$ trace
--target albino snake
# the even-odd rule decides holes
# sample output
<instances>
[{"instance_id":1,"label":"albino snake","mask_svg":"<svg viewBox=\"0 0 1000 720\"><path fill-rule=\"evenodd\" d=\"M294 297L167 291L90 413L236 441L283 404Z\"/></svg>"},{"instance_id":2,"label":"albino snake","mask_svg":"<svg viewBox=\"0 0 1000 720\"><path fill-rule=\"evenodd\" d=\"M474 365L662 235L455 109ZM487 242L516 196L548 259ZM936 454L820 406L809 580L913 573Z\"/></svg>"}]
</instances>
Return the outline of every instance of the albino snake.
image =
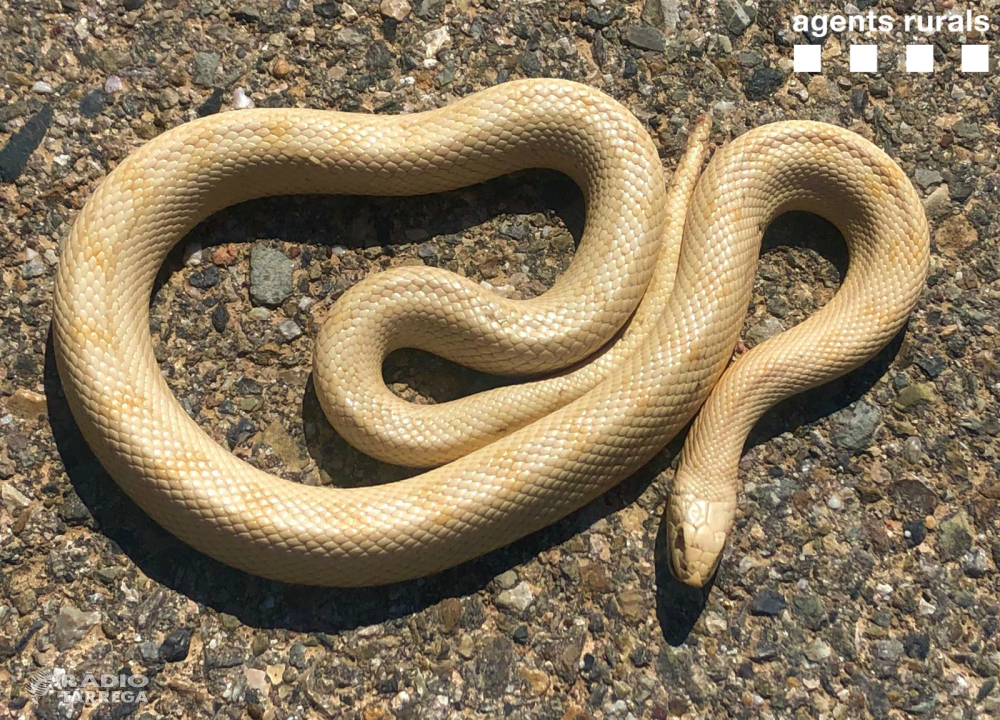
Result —
<instances>
[{"instance_id":1,"label":"albino snake","mask_svg":"<svg viewBox=\"0 0 1000 720\"><path fill-rule=\"evenodd\" d=\"M540 80L506 83L433 111L392 117L293 109L245 110L214 115L168 131L133 153L112 172L83 207L64 246L55 289L54 336L57 363L70 407L87 441L112 476L145 511L181 539L223 562L271 579L319 585L375 585L421 576L464 562L545 526L606 491L648 461L702 408L685 444L668 506L668 545L673 571L685 582L701 586L713 573L735 517L738 458L753 423L777 401L846 373L873 355L901 329L921 292L929 259L928 229L920 200L900 168L873 144L844 129L813 122L781 122L748 132L718 151L700 177L710 123L698 122L668 194L656 149L642 125L623 107L597 90L566 81ZM198 222L226 206L266 195L310 193L413 195L455 189L518 170L539 167L561 170L582 187L587 206L586 226L575 259L551 290L532 300L511 301L444 269L402 267L368 278L339 298L316 342L315 379L322 404L333 425L358 448L394 462L442 466L398 483L349 489L300 485L260 471L226 452L187 415L159 373L147 322L154 278L169 250ZM837 225L849 245L850 267L835 298L809 319L753 349L727 369L749 303L762 233L775 216L796 208L820 214ZM411 406L388 391L381 374L385 355L401 346L424 349L487 372L558 374L436 406ZM632 318L616 345L606 346Z\"/></svg>"}]
</instances>

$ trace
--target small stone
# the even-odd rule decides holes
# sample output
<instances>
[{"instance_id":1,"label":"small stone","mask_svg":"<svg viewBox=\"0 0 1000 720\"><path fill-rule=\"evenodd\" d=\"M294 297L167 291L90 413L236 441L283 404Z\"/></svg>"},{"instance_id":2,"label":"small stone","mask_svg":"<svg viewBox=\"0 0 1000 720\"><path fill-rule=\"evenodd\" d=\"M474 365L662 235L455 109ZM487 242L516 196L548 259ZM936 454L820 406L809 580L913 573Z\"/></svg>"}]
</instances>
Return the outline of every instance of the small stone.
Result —
<instances>
[{"instance_id":1,"label":"small stone","mask_svg":"<svg viewBox=\"0 0 1000 720\"><path fill-rule=\"evenodd\" d=\"M537 77L541 72L541 62L537 53L529 50L525 50L518 56L517 63L522 72L529 77Z\"/></svg>"},{"instance_id":2,"label":"small stone","mask_svg":"<svg viewBox=\"0 0 1000 720\"><path fill-rule=\"evenodd\" d=\"M380 11L383 16L394 19L398 22L403 21L410 13L412 8L408 0L382 0L380 7Z\"/></svg>"},{"instance_id":3,"label":"small stone","mask_svg":"<svg viewBox=\"0 0 1000 720\"><path fill-rule=\"evenodd\" d=\"M213 52L197 52L194 57L192 75L192 79L195 84L204 87L212 87L214 84L214 78L220 59L220 54Z\"/></svg>"},{"instance_id":4,"label":"small stone","mask_svg":"<svg viewBox=\"0 0 1000 720\"><path fill-rule=\"evenodd\" d=\"M53 90L52 86L48 83L43 81L36 81L31 87L31 92L39 94L51 94Z\"/></svg>"},{"instance_id":5,"label":"small stone","mask_svg":"<svg viewBox=\"0 0 1000 720\"><path fill-rule=\"evenodd\" d=\"M646 0L641 15L641 20L647 25L667 31L675 29L679 20L679 14L680 0Z\"/></svg>"},{"instance_id":6,"label":"small stone","mask_svg":"<svg viewBox=\"0 0 1000 720\"><path fill-rule=\"evenodd\" d=\"M911 547L915 547L919 545L926 539L927 529L924 519L921 518L915 521L904 523L903 528L905 537Z\"/></svg>"},{"instance_id":7,"label":"small stone","mask_svg":"<svg viewBox=\"0 0 1000 720\"><path fill-rule=\"evenodd\" d=\"M23 279L33 279L44 275L46 270L46 266L39 258L35 257L26 263L21 268L21 274Z\"/></svg>"},{"instance_id":8,"label":"small stone","mask_svg":"<svg viewBox=\"0 0 1000 720\"><path fill-rule=\"evenodd\" d=\"M255 690L263 696L269 692L269 687L266 673L262 669L247 668L243 671L246 679L246 684L248 689Z\"/></svg>"},{"instance_id":9,"label":"small stone","mask_svg":"<svg viewBox=\"0 0 1000 720\"><path fill-rule=\"evenodd\" d=\"M744 84L744 94L750 101L758 101L766 99L776 92L784 84L785 76L779 69L772 67L763 67L753 71Z\"/></svg>"},{"instance_id":10,"label":"small stone","mask_svg":"<svg viewBox=\"0 0 1000 720\"><path fill-rule=\"evenodd\" d=\"M23 494L12 484L5 484L0 487L0 498L9 510L22 510L28 507L31 503L30 499Z\"/></svg>"},{"instance_id":11,"label":"small stone","mask_svg":"<svg viewBox=\"0 0 1000 720\"><path fill-rule=\"evenodd\" d=\"M91 118L95 117L103 111L105 105L104 100L104 95L101 89L96 89L83 96L79 105L81 113L84 117Z\"/></svg>"},{"instance_id":12,"label":"small stone","mask_svg":"<svg viewBox=\"0 0 1000 720\"><path fill-rule=\"evenodd\" d=\"M222 333L226 328L230 319L230 315L225 305L220 303L214 308L211 316L211 320L213 327L218 333Z\"/></svg>"},{"instance_id":13,"label":"small stone","mask_svg":"<svg viewBox=\"0 0 1000 720\"><path fill-rule=\"evenodd\" d=\"M962 140L971 141L978 140L981 136L981 131L978 124L964 120L960 120L953 128L956 136Z\"/></svg>"},{"instance_id":14,"label":"small stone","mask_svg":"<svg viewBox=\"0 0 1000 720\"><path fill-rule=\"evenodd\" d=\"M305 669L306 665L306 650L304 645L300 642L296 641L291 647L289 653L289 664L299 670Z\"/></svg>"},{"instance_id":15,"label":"small stone","mask_svg":"<svg viewBox=\"0 0 1000 720\"><path fill-rule=\"evenodd\" d=\"M771 617L779 615L787 606L785 598L779 593L771 589L765 589L757 594L752 601L751 606L751 614L759 616L767 616Z\"/></svg>"},{"instance_id":16,"label":"small stone","mask_svg":"<svg viewBox=\"0 0 1000 720\"><path fill-rule=\"evenodd\" d=\"M462 617L463 609L460 601L455 598L447 598L440 603L438 607L438 613L441 631L445 634L451 634L457 626Z\"/></svg>"},{"instance_id":17,"label":"small stone","mask_svg":"<svg viewBox=\"0 0 1000 720\"><path fill-rule=\"evenodd\" d=\"M340 2L326 2L314 6L314 11L316 15L322 18L330 20L336 19L340 17L342 12L342 6Z\"/></svg>"},{"instance_id":18,"label":"small stone","mask_svg":"<svg viewBox=\"0 0 1000 720\"><path fill-rule=\"evenodd\" d=\"M930 639L927 634L915 633L910 633L904 640L903 647L907 656L915 659L922 660L926 659L929 652L930 643Z\"/></svg>"},{"instance_id":19,"label":"small stone","mask_svg":"<svg viewBox=\"0 0 1000 720\"><path fill-rule=\"evenodd\" d=\"M255 245L251 252L250 295L254 303L268 307L277 307L291 296L292 289L292 274L295 263L279 251L260 245Z\"/></svg>"},{"instance_id":20,"label":"small stone","mask_svg":"<svg viewBox=\"0 0 1000 720\"><path fill-rule=\"evenodd\" d=\"M548 675L543 671L523 666L519 668L519 673L529 690L532 696L539 696L544 694L549 687L550 683Z\"/></svg>"},{"instance_id":21,"label":"small stone","mask_svg":"<svg viewBox=\"0 0 1000 720\"><path fill-rule=\"evenodd\" d=\"M247 418L240 418L235 425L232 426L227 433L227 442L231 450L253 436L257 431L256 426Z\"/></svg>"},{"instance_id":22,"label":"small stone","mask_svg":"<svg viewBox=\"0 0 1000 720\"><path fill-rule=\"evenodd\" d=\"M868 94L866 89L862 87L852 88L851 95L851 102L854 113L858 115L862 114L867 106L868 102Z\"/></svg>"},{"instance_id":23,"label":"small stone","mask_svg":"<svg viewBox=\"0 0 1000 720\"><path fill-rule=\"evenodd\" d=\"M856 451L866 448L870 443L875 431L881 423L882 418L879 409L862 400L833 414L830 419L831 424L830 437L832 443L841 448Z\"/></svg>"},{"instance_id":24,"label":"small stone","mask_svg":"<svg viewBox=\"0 0 1000 720\"><path fill-rule=\"evenodd\" d=\"M796 595L793 599L791 607L794 615L799 618L806 627L812 630L819 630L828 620L826 608L821 598L814 595Z\"/></svg>"},{"instance_id":25,"label":"small stone","mask_svg":"<svg viewBox=\"0 0 1000 720\"><path fill-rule=\"evenodd\" d=\"M941 560L945 562L958 558L971 549L972 537L962 515L957 515L941 523L937 535L938 554Z\"/></svg>"},{"instance_id":26,"label":"small stone","mask_svg":"<svg viewBox=\"0 0 1000 720\"><path fill-rule=\"evenodd\" d=\"M251 98L247 95L242 87L238 87L234 90L233 97L233 107L238 110L254 108L254 103Z\"/></svg>"},{"instance_id":27,"label":"small stone","mask_svg":"<svg viewBox=\"0 0 1000 720\"><path fill-rule=\"evenodd\" d=\"M119 76L115 75L111 75L107 79L104 86L104 92L111 95L121 92L124 88L123 82Z\"/></svg>"},{"instance_id":28,"label":"small stone","mask_svg":"<svg viewBox=\"0 0 1000 720\"><path fill-rule=\"evenodd\" d=\"M946 212L950 205L950 195L948 185L942 184L935 189L923 202L925 211L929 217L933 219L941 216Z\"/></svg>"},{"instance_id":29,"label":"small stone","mask_svg":"<svg viewBox=\"0 0 1000 720\"><path fill-rule=\"evenodd\" d=\"M515 570L508 570L496 576L495 581L501 589L510 589L516 584L518 579Z\"/></svg>"},{"instance_id":30,"label":"small stone","mask_svg":"<svg viewBox=\"0 0 1000 720\"><path fill-rule=\"evenodd\" d=\"M533 602L534 598L533 593L530 587L527 583L522 581L514 587L508 590L505 590L497 596L496 602L500 607L520 613L528 609Z\"/></svg>"},{"instance_id":31,"label":"small stone","mask_svg":"<svg viewBox=\"0 0 1000 720\"><path fill-rule=\"evenodd\" d=\"M877 659L886 662L895 662L904 654L904 644L897 640L890 639L877 641L872 646L872 654Z\"/></svg>"},{"instance_id":32,"label":"small stone","mask_svg":"<svg viewBox=\"0 0 1000 720\"><path fill-rule=\"evenodd\" d=\"M931 386L921 383L916 383L906 386L899 394L894 403L894 407L898 410L909 413L931 402L935 399L935 394Z\"/></svg>"},{"instance_id":33,"label":"small stone","mask_svg":"<svg viewBox=\"0 0 1000 720\"><path fill-rule=\"evenodd\" d=\"M924 168L920 168L915 171L914 176L915 181L921 188L926 189L934 185L940 184L944 179L942 174L937 170L932 170Z\"/></svg>"},{"instance_id":34,"label":"small stone","mask_svg":"<svg viewBox=\"0 0 1000 720\"><path fill-rule=\"evenodd\" d=\"M903 518L923 518L933 513L938 503L938 497L936 492L920 481L915 479L903 479L894 482L889 489L889 495L894 507Z\"/></svg>"},{"instance_id":35,"label":"small stone","mask_svg":"<svg viewBox=\"0 0 1000 720\"><path fill-rule=\"evenodd\" d=\"M645 50L657 52L665 51L666 45L665 37L659 29L647 26L639 25L632 25L626 28L622 36L623 42L634 47Z\"/></svg>"},{"instance_id":36,"label":"small stone","mask_svg":"<svg viewBox=\"0 0 1000 720\"><path fill-rule=\"evenodd\" d=\"M176 628L168 633L161 644L159 650L159 655L162 660L166 662L180 662L187 658L189 651L192 634L192 629L188 627Z\"/></svg>"},{"instance_id":37,"label":"small stone","mask_svg":"<svg viewBox=\"0 0 1000 720\"><path fill-rule=\"evenodd\" d=\"M979 548L973 548L962 556L961 565L964 573L969 577L978 579L984 577L988 571L988 562L986 552Z\"/></svg>"},{"instance_id":38,"label":"small stone","mask_svg":"<svg viewBox=\"0 0 1000 720\"><path fill-rule=\"evenodd\" d=\"M198 289L208 289L217 285L220 281L220 277L218 269L215 265L208 265L207 267L192 274L189 279L189 284Z\"/></svg>"},{"instance_id":39,"label":"small stone","mask_svg":"<svg viewBox=\"0 0 1000 720\"><path fill-rule=\"evenodd\" d=\"M746 6L738 0L719 0L719 9L722 19L730 33L736 36L742 35L750 26L754 21L756 16L756 12L752 7Z\"/></svg>"},{"instance_id":40,"label":"small stone","mask_svg":"<svg viewBox=\"0 0 1000 720\"><path fill-rule=\"evenodd\" d=\"M304 334L302 329L294 320L288 319L278 324L278 330L284 341L289 342L293 341Z\"/></svg>"},{"instance_id":41,"label":"small stone","mask_svg":"<svg viewBox=\"0 0 1000 720\"><path fill-rule=\"evenodd\" d=\"M52 630L52 640L59 651L64 651L77 644L94 627L100 623L101 617L98 612L84 612L68 604L61 606Z\"/></svg>"},{"instance_id":42,"label":"small stone","mask_svg":"<svg viewBox=\"0 0 1000 720\"><path fill-rule=\"evenodd\" d=\"M745 340L748 347L755 347L771 337L778 334L784 330L783 325L779 319L769 315L761 321L756 323L748 329L745 335Z\"/></svg>"},{"instance_id":43,"label":"small stone","mask_svg":"<svg viewBox=\"0 0 1000 720\"><path fill-rule=\"evenodd\" d=\"M831 656L832 652L831 646L820 638L815 638L813 642L806 649L805 654L808 659L814 662L821 662L827 659Z\"/></svg>"},{"instance_id":44,"label":"small stone","mask_svg":"<svg viewBox=\"0 0 1000 720\"><path fill-rule=\"evenodd\" d=\"M271 67L271 74L276 78L283 78L289 75L291 71L291 65L284 57L278 56L273 60Z\"/></svg>"},{"instance_id":45,"label":"small stone","mask_svg":"<svg viewBox=\"0 0 1000 720\"><path fill-rule=\"evenodd\" d=\"M421 18L427 20L431 20L439 18L442 13L445 4L444 0L421 0L415 13Z\"/></svg>"}]
</instances>

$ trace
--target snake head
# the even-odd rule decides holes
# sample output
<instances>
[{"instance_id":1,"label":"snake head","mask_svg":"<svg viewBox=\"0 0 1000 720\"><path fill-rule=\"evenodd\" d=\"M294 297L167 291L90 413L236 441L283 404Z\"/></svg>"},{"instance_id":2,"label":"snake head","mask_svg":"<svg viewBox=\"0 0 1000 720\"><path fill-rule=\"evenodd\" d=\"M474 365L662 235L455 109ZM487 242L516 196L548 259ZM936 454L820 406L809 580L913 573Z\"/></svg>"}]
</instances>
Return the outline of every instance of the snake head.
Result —
<instances>
[{"instance_id":1,"label":"snake head","mask_svg":"<svg viewBox=\"0 0 1000 720\"><path fill-rule=\"evenodd\" d=\"M693 494L681 492L672 495L667 509L666 540L672 572L681 582L694 587L703 587L710 581L717 569L734 519L734 507L732 503L723 501L711 501L699 498Z\"/></svg>"}]
</instances>

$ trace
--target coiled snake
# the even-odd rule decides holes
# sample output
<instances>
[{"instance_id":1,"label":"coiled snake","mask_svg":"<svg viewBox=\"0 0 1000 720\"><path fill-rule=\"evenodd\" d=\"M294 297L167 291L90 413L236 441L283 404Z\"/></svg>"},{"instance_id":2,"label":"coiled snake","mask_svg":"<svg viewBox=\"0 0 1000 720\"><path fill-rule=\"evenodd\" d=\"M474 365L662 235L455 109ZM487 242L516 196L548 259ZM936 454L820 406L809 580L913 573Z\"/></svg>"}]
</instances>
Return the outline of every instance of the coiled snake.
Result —
<instances>
[{"instance_id":1,"label":"coiled snake","mask_svg":"<svg viewBox=\"0 0 1000 720\"><path fill-rule=\"evenodd\" d=\"M929 259L928 228L919 198L900 168L874 145L847 130L814 122L781 122L749 131L717 152L699 178L710 122L698 122L668 192L655 147L642 125L618 103L596 90L563 80L504 83L437 110L393 117L292 109L262 109L223 113L188 123L161 135L132 154L106 178L80 212L62 251L55 292L54 341L58 368L71 410L91 448L122 488L161 525L202 552L252 573L289 582L340 586L381 584L426 575L485 553L553 522L597 496L645 464L700 410L685 444L668 505L668 542L673 571L685 582L701 586L713 573L735 517L738 459L749 430L765 410L782 399L845 373L871 357L902 328L922 289ZM169 250L200 220L231 204L273 194L324 193L411 195L451 190L523 168L554 167L580 184L588 214L577 255L551 290L532 300L510 301L444 269L402 267L366 279L340 297L316 341L314 371L322 406L335 427L356 446L383 459L439 468L397 483L359 488L306 487L257 470L222 448L185 413L160 374L148 328L148 304L155 277ZM762 232L775 216L797 208L823 215L840 229L848 244L851 265L835 298L809 319L751 350L728 368L751 295ZM380 373L386 354L402 346L420 348L487 372L551 375L437 406L412 406L389 392Z\"/></svg>"}]
</instances>

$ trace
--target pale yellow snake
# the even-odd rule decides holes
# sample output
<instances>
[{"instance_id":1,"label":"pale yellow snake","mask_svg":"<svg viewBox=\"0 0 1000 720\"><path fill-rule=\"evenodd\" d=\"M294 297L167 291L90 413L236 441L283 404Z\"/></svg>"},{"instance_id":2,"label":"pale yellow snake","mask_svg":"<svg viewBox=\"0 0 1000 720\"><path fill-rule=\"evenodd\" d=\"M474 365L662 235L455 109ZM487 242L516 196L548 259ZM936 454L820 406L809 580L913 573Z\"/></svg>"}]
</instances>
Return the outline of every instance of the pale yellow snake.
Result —
<instances>
[{"instance_id":1,"label":"pale yellow snake","mask_svg":"<svg viewBox=\"0 0 1000 720\"><path fill-rule=\"evenodd\" d=\"M425 575L468 560L549 524L602 493L650 460L704 405L687 439L668 508L668 545L674 572L696 586L711 576L734 521L740 451L754 422L775 402L846 372L876 353L904 324L923 286L930 246L920 199L899 167L874 145L847 130L812 122L783 122L752 130L717 152L699 179L710 123L697 123L668 195L655 146L641 124L622 106L596 90L561 80L506 83L433 111L394 117L302 110L251 110L219 114L171 129L132 154L109 175L82 209L62 251L55 292L54 334L57 363L69 403L86 440L121 487L164 527L203 552L252 573L291 582L348 586L379 584ZM456 188L535 166L561 170L581 185L587 204L586 228L572 265L549 292L532 300L512 301L445 270L405 267L367 279L338 299L316 343L315 381L329 419L353 444L384 459L421 465L448 464L395 484L350 489L303 486L257 470L220 447L185 413L160 374L148 328L148 304L155 277L167 253L196 223L225 206L272 194L321 193L412 195ZM849 246L850 267L836 296L813 317L748 352L726 371L748 306L762 233L773 217L792 209L816 212L838 225ZM380 372L386 353L403 346L422 348L486 371L559 374L437 406L409 406L386 389ZM603 348L633 318L619 341L590 362L565 370Z\"/></svg>"}]
</instances>

